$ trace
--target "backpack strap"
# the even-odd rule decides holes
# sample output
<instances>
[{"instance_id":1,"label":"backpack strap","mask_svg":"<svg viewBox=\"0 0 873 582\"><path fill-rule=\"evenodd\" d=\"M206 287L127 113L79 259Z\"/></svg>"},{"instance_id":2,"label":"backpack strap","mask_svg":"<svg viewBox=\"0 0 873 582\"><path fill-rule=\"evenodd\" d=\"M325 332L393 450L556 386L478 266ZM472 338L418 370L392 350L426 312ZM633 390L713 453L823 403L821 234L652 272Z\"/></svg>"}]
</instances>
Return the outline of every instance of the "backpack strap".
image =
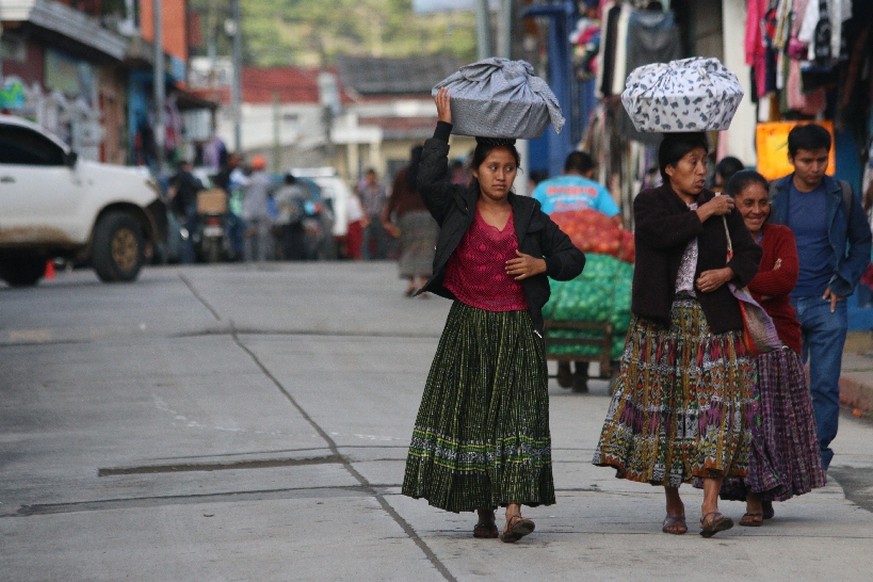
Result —
<instances>
[{"instance_id":1,"label":"backpack strap","mask_svg":"<svg viewBox=\"0 0 873 582\"><path fill-rule=\"evenodd\" d=\"M846 180L838 180L841 189L843 206L848 220L850 218L853 205L853 193L851 185Z\"/></svg>"}]
</instances>

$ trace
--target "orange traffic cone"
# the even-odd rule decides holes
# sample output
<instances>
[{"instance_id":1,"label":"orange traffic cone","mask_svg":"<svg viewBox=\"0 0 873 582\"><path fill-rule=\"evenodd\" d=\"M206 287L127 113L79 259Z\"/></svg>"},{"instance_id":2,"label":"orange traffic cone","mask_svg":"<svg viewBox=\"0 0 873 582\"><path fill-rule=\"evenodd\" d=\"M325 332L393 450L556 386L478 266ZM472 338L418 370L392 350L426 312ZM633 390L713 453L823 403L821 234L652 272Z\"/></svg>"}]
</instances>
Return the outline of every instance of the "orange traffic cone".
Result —
<instances>
[{"instance_id":1,"label":"orange traffic cone","mask_svg":"<svg viewBox=\"0 0 873 582\"><path fill-rule=\"evenodd\" d=\"M46 263L46 267L43 278L46 280L50 280L55 278L56 274L55 268L53 260L49 259Z\"/></svg>"}]
</instances>

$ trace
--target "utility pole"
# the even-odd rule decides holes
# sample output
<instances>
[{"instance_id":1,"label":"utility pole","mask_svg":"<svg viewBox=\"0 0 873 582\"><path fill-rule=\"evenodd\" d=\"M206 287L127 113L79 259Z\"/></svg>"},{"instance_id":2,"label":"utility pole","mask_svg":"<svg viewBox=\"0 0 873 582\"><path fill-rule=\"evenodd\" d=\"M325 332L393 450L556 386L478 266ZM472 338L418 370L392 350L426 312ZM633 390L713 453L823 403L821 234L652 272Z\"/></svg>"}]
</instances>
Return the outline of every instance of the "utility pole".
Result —
<instances>
[{"instance_id":1,"label":"utility pole","mask_svg":"<svg viewBox=\"0 0 873 582\"><path fill-rule=\"evenodd\" d=\"M153 17L154 37L153 41L154 53L153 93L155 110L155 120L153 132L155 137L156 157L156 174L160 177L164 170L165 136L165 83L162 14L162 0L153 0Z\"/></svg>"},{"instance_id":2,"label":"utility pole","mask_svg":"<svg viewBox=\"0 0 873 582\"><path fill-rule=\"evenodd\" d=\"M489 4L489 0L478 0L476 5L477 43L478 60L482 60L491 56L491 42Z\"/></svg>"},{"instance_id":3,"label":"utility pole","mask_svg":"<svg viewBox=\"0 0 873 582\"><path fill-rule=\"evenodd\" d=\"M498 13L497 32L497 56L509 59L512 59L512 29L514 21L513 8L513 0L501 0L501 6Z\"/></svg>"},{"instance_id":4,"label":"utility pole","mask_svg":"<svg viewBox=\"0 0 873 582\"><path fill-rule=\"evenodd\" d=\"M232 5L233 37L232 55L233 67L232 94L232 104L234 128L234 152L241 152L242 145L241 140L241 92L242 42L240 0L231 0Z\"/></svg>"}]
</instances>

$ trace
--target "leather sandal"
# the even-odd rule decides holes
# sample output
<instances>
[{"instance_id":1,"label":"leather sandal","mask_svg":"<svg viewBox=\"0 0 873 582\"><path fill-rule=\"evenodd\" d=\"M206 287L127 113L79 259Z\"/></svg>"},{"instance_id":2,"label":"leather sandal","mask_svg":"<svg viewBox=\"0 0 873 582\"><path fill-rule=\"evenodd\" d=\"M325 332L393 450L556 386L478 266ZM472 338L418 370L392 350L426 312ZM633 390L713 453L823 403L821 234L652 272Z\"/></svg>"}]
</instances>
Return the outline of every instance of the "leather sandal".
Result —
<instances>
[{"instance_id":1,"label":"leather sandal","mask_svg":"<svg viewBox=\"0 0 873 582\"><path fill-rule=\"evenodd\" d=\"M740 526L753 527L758 527L762 526L764 518L764 514L761 512L746 512L739 521Z\"/></svg>"},{"instance_id":2,"label":"leather sandal","mask_svg":"<svg viewBox=\"0 0 873 582\"><path fill-rule=\"evenodd\" d=\"M506 543L511 543L515 542L534 531L535 525L533 521L523 517L519 513L510 517L507 521L501 540Z\"/></svg>"},{"instance_id":3,"label":"leather sandal","mask_svg":"<svg viewBox=\"0 0 873 582\"><path fill-rule=\"evenodd\" d=\"M662 525L662 532L675 535L680 535L684 534L688 531L685 515L673 515L667 514Z\"/></svg>"},{"instance_id":4,"label":"leather sandal","mask_svg":"<svg viewBox=\"0 0 873 582\"><path fill-rule=\"evenodd\" d=\"M713 536L718 532L727 530L733 527L734 523L730 518L717 511L716 511L705 514L701 519L700 524L701 530L700 535L705 538L709 538Z\"/></svg>"},{"instance_id":5,"label":"leather sandal","mask_svg":"<svg viewBox=\"0 0 873 582\"><path fill-rule=\"evenodd\" d=\"M499 537L499 531L494 521L485 521L480 519L480 521L474 526L473 533L474 538L495 538Z\"/></svg>"},{"instance_id":6,"label":"leather sandal","mask_svg":"<svg viewBox=\"0 0 873 582\"><path fill-rule=\"evenodd\" d=\"M478 521L474 527L473 532L473 536L476 538L495 538L499 537L499 531L496 525L496 522L493 510L478 510Z\"/></svg>"}]
</instances>

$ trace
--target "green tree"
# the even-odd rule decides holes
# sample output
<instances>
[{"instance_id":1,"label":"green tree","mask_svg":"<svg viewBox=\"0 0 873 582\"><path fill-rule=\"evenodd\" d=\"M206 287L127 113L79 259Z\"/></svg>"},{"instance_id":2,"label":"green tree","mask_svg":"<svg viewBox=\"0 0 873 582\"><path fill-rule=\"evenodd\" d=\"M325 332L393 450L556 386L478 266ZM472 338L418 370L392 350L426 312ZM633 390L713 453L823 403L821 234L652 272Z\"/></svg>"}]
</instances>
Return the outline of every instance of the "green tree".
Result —
<instances>
[{"instance_id":1,"label":"green tree","mask_svg":"<svg viewBox=\"0 0 873 582\"><path fill-rule=\"evenodd\" d=\"M459 12L421 15L413 13L411 0L241 0L244 58L247 64L263 66L295 65L300 66L330 65L338 55L361 55L381 57L399 57L438 53L452 54L463 60L473 60L476 53L475 18L471 12ZM191 0L191 9L200 13L204 39L209 38L209 27L220 32L214 35L218 54L228 54L230 42L223 32L223 23L229 16L229 3L225 0ZM193 54L205 54L207 47L201 47Z\"/></svg>"}]
</instances>

